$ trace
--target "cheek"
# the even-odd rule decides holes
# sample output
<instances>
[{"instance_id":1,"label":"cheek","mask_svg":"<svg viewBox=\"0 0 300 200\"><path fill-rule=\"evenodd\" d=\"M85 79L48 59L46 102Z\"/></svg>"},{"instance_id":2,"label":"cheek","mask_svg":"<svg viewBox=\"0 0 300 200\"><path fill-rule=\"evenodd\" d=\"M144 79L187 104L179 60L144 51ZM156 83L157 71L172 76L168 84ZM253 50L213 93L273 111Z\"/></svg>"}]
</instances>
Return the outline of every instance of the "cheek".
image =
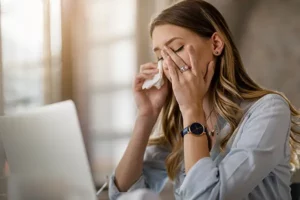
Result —
<instances>
[{"instance_id":1,"label":"cheek","mask_svg":"<svg viewBox=\"0 0 300 200\"><path fill-rule=\"evenodd\" d=\"M214 59L213 54L209 51L203 51L203 53L201 57L196 59L198 59L199 66L197 67L200 67L203 73L207 73L208 67L209 62L213 60Z\"/></svg>"},{"instance_id":2,"label":"cheek","mask_svg":"<svg viewBox=\"0 0 300 200\"><path fill-rule=\"evenodd\" d=\"M201 68L201 71L206 72L207 68L209 62L213 60L213 55L209 50L200 48L198 47L193 47L195 48L195 52L196 56L194 59L196 59L196 63L198 63L199 64L195 67ZM184 51L180 56L188 66L191 66L191 63L189 55L187 51Z\"/></svg>"}]
</instances>

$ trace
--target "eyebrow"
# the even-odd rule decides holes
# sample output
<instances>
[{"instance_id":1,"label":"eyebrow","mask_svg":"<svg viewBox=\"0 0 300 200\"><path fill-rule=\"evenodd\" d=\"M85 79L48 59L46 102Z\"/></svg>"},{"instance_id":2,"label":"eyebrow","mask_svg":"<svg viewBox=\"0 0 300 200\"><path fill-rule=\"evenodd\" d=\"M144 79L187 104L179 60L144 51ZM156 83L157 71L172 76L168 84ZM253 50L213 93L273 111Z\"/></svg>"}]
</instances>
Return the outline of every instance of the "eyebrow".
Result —
<instances>
[{"instance_id":1,"label":"eyebrow","mask_svg":"<svg viewBox=\"0 0 300 200\"><path fill-rule=\"evenodd\" d=\"M168 45L169 44L175 40L180 39L184 39L180 37L174 37L172 38L165 43L164 45ZM159 47L155 47L153 50L154 52L159 50Z\"/></svg>"}]
</instances>

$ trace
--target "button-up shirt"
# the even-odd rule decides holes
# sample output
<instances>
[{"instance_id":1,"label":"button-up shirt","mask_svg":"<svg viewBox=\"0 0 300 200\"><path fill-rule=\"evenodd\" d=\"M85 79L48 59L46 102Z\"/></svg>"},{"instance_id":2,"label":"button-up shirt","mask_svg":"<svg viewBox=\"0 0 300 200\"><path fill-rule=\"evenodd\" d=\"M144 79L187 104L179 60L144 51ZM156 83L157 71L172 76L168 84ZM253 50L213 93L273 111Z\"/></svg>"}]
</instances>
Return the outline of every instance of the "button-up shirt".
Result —
<instances>
[{"instance_id":1,"label":"button-up shirt","mask_svg":"<svg viewBox=\"0 0 300 200\"><path fill-rule=\"evenodd\" d=\"M224 120L220 120L219 124L222 128L220 132L216 137L216 141L210 153L210 157L204 157L194 164L187 174L185 174L183 163L174 182L174 193L176 200L290 200L290 181L291 177L290 164L290 151L289 140L291 120L291 114L288 103L281 96L274 94L269 94L256 101L244 101L240 103L241 107L244 111L244 115L238 127L229 141L225 151L220 151L220 141L228 132L230 128L229 124ZM131 187L128 191L132 191L141 188L147 188L158 193L162 190L168 179L165 163L165 159L170 153L167 148L159 146L148 146L146 150L144 159L143 172L140 178ZM114 175L112 175L110 182L109 193L110 199L115 200L121 194L118 190L114 182Z\"/></svg>"}]
</instances>

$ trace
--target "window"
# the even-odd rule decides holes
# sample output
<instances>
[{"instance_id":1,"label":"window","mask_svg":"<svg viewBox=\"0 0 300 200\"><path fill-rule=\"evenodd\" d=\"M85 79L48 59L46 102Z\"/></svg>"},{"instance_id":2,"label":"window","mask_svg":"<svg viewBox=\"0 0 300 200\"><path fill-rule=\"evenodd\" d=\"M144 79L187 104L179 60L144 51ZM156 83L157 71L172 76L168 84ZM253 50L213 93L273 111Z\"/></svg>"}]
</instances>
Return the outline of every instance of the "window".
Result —
<instances>
[{"instance_id":1,"label":"window","mask_svg":"<svg viewBox=\"0 0 300 200\"><path fill-rule=\"evenodd\" d=\"M91 134L91 146L92 164L95 180L99 183L103 181L106 175L110 174L119 161L128 143L131 134L135 116L135 105L132 93L131 84L137 67L135 31L136 11L136 0L112 0L108 1L100 0L90 0L87 8L88 18L88 35L90 48L88 53L89 89L89 114Z\"/></svg>"},{"instance_id":2,"label":"window","mask_svg":"<svg viewBox=\"0 0 300 200\"><path fill-rule=\"evenodd\" d=\"M39 0L22 1L16 0L1 0L1 30L2 52L2 69L4 105L4 113L10 113L26 109L27 108L42 105L49 102L55 101L58 97L57 87L59 86L60 60L61 43L60 16L60 0L43 1Z\"/></svg>"}]
</instances>

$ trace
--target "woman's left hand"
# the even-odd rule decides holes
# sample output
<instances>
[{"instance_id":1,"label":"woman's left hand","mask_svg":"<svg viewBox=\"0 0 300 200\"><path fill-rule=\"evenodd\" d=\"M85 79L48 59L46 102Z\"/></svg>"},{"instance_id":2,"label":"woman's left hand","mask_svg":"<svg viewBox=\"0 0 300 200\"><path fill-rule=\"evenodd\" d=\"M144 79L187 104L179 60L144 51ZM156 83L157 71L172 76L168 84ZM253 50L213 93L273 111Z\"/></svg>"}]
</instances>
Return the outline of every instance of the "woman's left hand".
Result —
<instances>
[{"instance_id":1,"label":"woman's left hand","mask_svg":"<svg viewBox=\"0 0 300 200\"><path fill-rule=\"evenodd\" d=\"M174 52L170 48L166 47L162 50L162 55L164 59L164 63L169 70L172 86L173 91L180 108L181 112L183 116L187 113L200 111L203 112L203 99L209 89L210 83L214 74L215 65L214 61L209 62L206 67L202 66L198 62L196 57L194 48L191 45L186 47L189 55L191 66L189 66ZM180 71L180 67L184 67L185 65L189 69L185 71ZM206 69L204 73L202 69Z\"/></svg>"}]
</instances>

